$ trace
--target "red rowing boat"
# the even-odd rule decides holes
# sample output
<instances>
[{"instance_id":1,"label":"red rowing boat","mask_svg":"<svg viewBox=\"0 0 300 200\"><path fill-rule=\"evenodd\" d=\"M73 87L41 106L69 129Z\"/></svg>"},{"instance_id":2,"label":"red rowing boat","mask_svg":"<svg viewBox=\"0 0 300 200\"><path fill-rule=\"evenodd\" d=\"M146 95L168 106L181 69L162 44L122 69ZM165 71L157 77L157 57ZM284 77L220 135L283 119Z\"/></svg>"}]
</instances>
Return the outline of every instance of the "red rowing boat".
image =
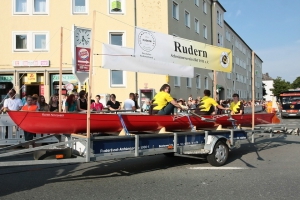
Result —
<instances>
[{"instance_id":1,"label":"red rowing boat","mask_svg":"<svg viewBox=\"0 0 300 200\"><path fill-rule=\"evenodd\" d=\"M273 120L275 116L275 114L274 113L255 113L255 125L262 124L268 124L277 123ZM232 115L232 119L235 119L234 120L235 125L240 125L246 127L251 127L252 125L252 114L245 114L243 115ZM216 124L222 125L222 127L224 127L233 126L232 122L234 121L232 120L230 120L228 116L226 115L219 115L221 116L216 115L215 117L216 121Z\"/></svg>"},{"instance_id":2,"label":"red rowing boat","mask_svg":"<svg viewBox=\"0 0 300 200\"><path fill-rule=\"evenodd\" d=\"M189 115L181 115L177 116L167 115L157 115L135 114L101 114L91 113L90 124L90 132L120 132L123 128L121 121L122 119L129 132L140 131L140 132L147 131L157 131L164 127L168 131L174 131L190 129L191 125L196 126L197 129L209 128L213 128L220 124L225 127L228 126L232 126L232 122L227 115L204 116L200 117ZM65 133L82 133L86 132L86 113L70 113L48 112L38 112L16 111L9 111L8 113L13 121L22 129L34 133L52 133L56 134ZM237 125L241 124L243 126L251 126L253 116L245 114L246 115L234 115L232 117ZM272 123L273 113L264 113L260 114L255 114L255 124L268 124Z\"/></svg>"},{"instance_id":3,"label":"red rowing boat","mask_svg":"<svg viewBox=\"0 0 300 200\"><path fill-rule=\"evenodd\" d=\"M34 133L82 133L86 132L86 114L82 113L70 113L48 112L38 112L16 111L10 111L9 114L12 119L21 129ZM192 124L198 128L207 128L214 127L215 123L201 120L201 118L194 116L187 117L185 116L176 117L171 115L153 115L131 114L122 114L121 116L128 131L157 131L164 127L167 131L186 130L190 128L189 117L190 119ZM99 114L91 113L90 124L90 132L120 132L123 128L119 115L115 114Z\"/></svg>"}]
</instances>

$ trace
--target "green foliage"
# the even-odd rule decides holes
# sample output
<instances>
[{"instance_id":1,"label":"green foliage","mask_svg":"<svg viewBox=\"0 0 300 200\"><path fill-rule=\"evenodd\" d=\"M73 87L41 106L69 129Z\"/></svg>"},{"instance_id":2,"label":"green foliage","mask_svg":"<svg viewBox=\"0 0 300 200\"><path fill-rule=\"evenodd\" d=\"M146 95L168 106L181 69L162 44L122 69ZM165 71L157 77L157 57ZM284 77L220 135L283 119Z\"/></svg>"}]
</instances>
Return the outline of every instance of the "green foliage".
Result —
<instances>
[{"instance_id":1,"label":"green foliage","mask_svg":"<svg viewBox=\"0 0 300 200\"><path fill-rule=\"evenodd\" d=\"M287 91L289 89L291 89L291 84L280 77L276 77L278 78L274 79L273 89L270 90L273 92L274 96L275 96L279 97L280 93L280 92Z\"/></svg>"},{"instance_id":2,"label":"green foliage","mask_svg":"<svg viewBox=\"0 0 300 200\"><path fill-rule=\"evenodd\" d=\"M295 89L300 88L300 77L297 77L293 82L291 85L292 88Z\"/></svg>"}]
</instances>

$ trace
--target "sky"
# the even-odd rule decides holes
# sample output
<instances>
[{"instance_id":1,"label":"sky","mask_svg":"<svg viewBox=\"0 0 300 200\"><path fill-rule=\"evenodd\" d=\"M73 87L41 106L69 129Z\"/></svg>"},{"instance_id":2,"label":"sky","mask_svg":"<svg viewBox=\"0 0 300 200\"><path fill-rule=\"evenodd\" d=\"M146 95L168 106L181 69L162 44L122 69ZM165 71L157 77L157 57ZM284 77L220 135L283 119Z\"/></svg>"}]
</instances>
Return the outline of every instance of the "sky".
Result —
<instances>
[{"instance_id":1,"label":"sky","mask_svg":"<svg viewBox=\"0 0 300 200\"><path fill-rule=\"evenodd\" d=\"M219 0L220 4L225 8L226 12L224 16L224 19L247 44L263 61L263 73L268 72L271 77L274 78L281 77L287 81L292 82L300 75L300 10L300 0Z\"/></svg>"}]
</instances>

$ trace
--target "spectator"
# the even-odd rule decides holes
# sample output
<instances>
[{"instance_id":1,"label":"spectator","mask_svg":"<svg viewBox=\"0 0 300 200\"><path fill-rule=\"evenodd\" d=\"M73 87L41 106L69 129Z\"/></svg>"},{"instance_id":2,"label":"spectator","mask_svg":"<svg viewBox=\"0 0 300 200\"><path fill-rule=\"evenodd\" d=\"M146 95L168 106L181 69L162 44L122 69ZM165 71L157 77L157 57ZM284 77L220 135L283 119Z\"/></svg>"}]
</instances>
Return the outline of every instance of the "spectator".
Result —
<instances>
[{"instance_id":1,"label":"spectator","mask_svg":"<svg viewBox=\"0 0 300 200\"><path fill-rule=\"evenodd\" d=\"M134 93L130 93L129 95L129 99L126 99L124 102L124 108L125 110L129 110L136 111L136 109L135 105L137 105L135 102L135 97L136 97Z\"/></svg>"},{"instance_id":2,"label":"spectator","mask_svg":"<svg viewBox=\"0 0 300 200\"><path fill-rule=\"evenodd\" d=\"M107 102L107 106L109 110L113 111L117 111L121 109L121 106L119 102L117 101L116 100L116 96L115 94L111 94L110 96L110 100Z\"/></svg>"},{"instance_id":3,"label":"spectator","mask_svg":"<svg viewBox=\"0 0 300 200\"><path fill-rule=\"evenodd\" d=\"M11 89L8 94L9 96L9 98L7 99L5 99L4 104L4 111L17 111L21 109L23 105L21 99L17 98L16 95L16 91L13 89Z\"/></svg>"},{"instance_id":4,"label":"spectator","mask_svg":"<svg viewBox=\"0 0 300 200\"><path fill-rule=\"evenodd\" d=\"M76 112L77 110L77 101L75 99L75 95L73 94L71 94L67 99L65 104L65 108L64 112Z\"/></svg>"},{"instance_id":5,"label":"spectator","mask_svg":"<svg viewBox=\"0 0 300 200\"><path fill-rule=\"evenodd\" d=\"M38 106L33 104L33 100L32 95L31 97L30 95L26 97L26 106L25 104L22 108L22 111L38 111ZM28 141L33 139L34 133L28 132L24 130L25 141Z\"/></svg>"},{"instance_id":6,"label":"spectator","mask_svg":"<svg viewBox=\"0 0 300 200\"><path fill-rule=\"evenodd\" d=\"M103 110L103 105L100 101L100 97L101 99L100 95L96 95L95 100L95 102L91 103L91 108L94 112L95 111L99 112Z\"/></svg>"},{"instance_id":7,"label":"spectator","mask_svg":"<svg viewBox=\"0 0 300 200\"><path fill-rule=\"evenodd\" d=\"M150 99L147 98L144 103L142 107L142 112L149 112L150 106Z\"/></svg>"},{"instance_id":8,"label":"spectator","mask_svg":"<svg viewBox=\"0 0 300 200\"><path fill-rule=\"evenodd\" d=\"M135 107L137 109L139 109L139 107L138 103L139 97L138 93L135 93L135 99L134 97Z\"/></svg>"},{"instance_id":9,"label":"spectator","mask_svg":"<svg viewBox=\"0 0 300 200\"><path fill-rule=\"evenodd\" d=\"M49 106L45 101L45 97L41 95L39 98L38 102L40 106L39 112L40 111L49 111Z\"/></svg>"},{"instance_id":10,"label":"spectator","mask_svg":"<svg viewBox=\"0 0 300 200\"><path fill-rule=\"evenodd\" d=\"M58 97L56 95L52 95L50 98L49 105L49 111L51 112L55 111L53 112L57 112L59 108L58 103Z\"/></svg>"},{"instance_id":11,"label":"spectator","mask_svg":"<svg viewBox=\"0 0 300 200\"><path fill-rule=\"evenodd\" d=\"M17 98L16 95L16 91L13 89L11 89L8 93L9 98L7 99L5 99L3 108L3 112L10 111L17 111L21 109L23 105L21 99ZM6 131L5 138L8 138L8 126L6 126Z\"/></svg>"},{"instance_id":12,"label":"spectator","mask_svg":"<svg viewBox=\"0 0 300 200\"><path fill-rule=\"evenodd\" d=\"M88 110L87 109L87 106L86 93L84 90L81 90L79 93L79 99L77 101L77 109L79 112L84 111ZM74 98L75 100L75 96L74 94Z\"/></svg>"}]
</instances>

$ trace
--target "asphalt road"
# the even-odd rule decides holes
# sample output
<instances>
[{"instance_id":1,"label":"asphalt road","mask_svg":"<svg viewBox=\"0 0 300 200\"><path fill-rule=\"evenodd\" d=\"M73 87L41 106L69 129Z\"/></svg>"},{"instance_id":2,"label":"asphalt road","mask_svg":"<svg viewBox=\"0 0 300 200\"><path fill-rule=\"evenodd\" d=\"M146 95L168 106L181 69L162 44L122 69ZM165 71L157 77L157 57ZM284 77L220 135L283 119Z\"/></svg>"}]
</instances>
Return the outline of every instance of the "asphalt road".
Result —
<instances>
[{"instance_id":1,"label":"asphalt road","mask_svg":"<svg viewBox=\"0 0 300 200\"><path fill-rule=\"evenodd\" d=\"M169 158L162 155L132 159L76 164L24 166L20 167L0 167L0 199L198 199L202 198L207 199L298 199L300 195L300 155L300 137L294 135L276 134L270 139L268 135L257 135L255 144L250 144L250 139L242 141L239 149L230 152L229 159L225 166L216 168L201 160L178 157ZM293 119L284 119L283 123L289 124L300 127L299 118Z\"/></svg>"}]
</instances>

